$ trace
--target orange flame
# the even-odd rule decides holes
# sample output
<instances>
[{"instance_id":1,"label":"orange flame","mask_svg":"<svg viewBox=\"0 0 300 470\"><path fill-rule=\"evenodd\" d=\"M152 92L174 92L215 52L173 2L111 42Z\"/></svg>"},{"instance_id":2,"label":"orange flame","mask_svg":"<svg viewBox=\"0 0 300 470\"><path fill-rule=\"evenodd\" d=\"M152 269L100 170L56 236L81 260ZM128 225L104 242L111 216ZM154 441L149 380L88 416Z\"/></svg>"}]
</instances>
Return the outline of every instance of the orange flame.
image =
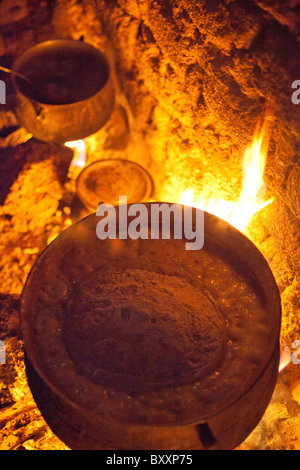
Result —
<instances>
[{"instance_id":1,"label":"orange flame","mask_svg":"<svg viewBox=\"0 0 300 470\"><path fill-rule=\"evenodd\" d=\"M269 115L266 113L264 120L260 117L255 131L253 141L250 146L246 149L243 166L243 182L241 194L239 200L236 202L227 201L223 199L217 199L211 198L205 199L202 195L195 201L194 190L189 189L181 194L180 199L180 203L186 205L193 206L211 213L228 222L239 230L245 232L254 214L273 202L273 198L262 202L260 194L264 188L264 183L263 178L268 150L269 140L269 136L268 127L271 120Z\"/></svg>"},{"instance_id":2,"label":"orange flame","mask_svg":"<svg viewBox=\"0 0 300 470\"><path fill-rule=\"evenodd\" d=\"M69 180L68 184L72 191L75 191L75 183L76 179L82 168L84 168L86 164L87 159L86 144L85 140L78 140L76 141L69 141L64 143L65 146L73 150L73 158L69 166L68 172L68 176ZM72 220L70 217L70 213L66 214L66 208L64 208L65 215L63 216L62 211L57 211L56 214L58 218L57 224L52 228L51 232L48 237L47 241L47 245L54 241L62 231L72 224ZM64 216L69 215L69 218Z\"/></svg>"},{"instance_id":3,"label":"orange flame","mask_svg":"<svg viewBox=\"0 0 300 470\"><path fill-rule=\"evenodd\" d=\"M72 161L70 165L77 168L82 168L85 166L86 162L86 145L84 140L79 140L75 141L65 142L65 146L70 148L74 150L74 156Z\"/></svg>"},{"instance_id":4,"label":"orange flame","mask_svg":"<svg viewBox=\"0 0 300 470\"><path fill-rule=\"evenodd\" d=\"M290 350L288 346L285 344L281 355L280 358L279 368L279 372L281 372L283 370L291 363L292 359L292 355Z\"/></svg>"}]
</instances>

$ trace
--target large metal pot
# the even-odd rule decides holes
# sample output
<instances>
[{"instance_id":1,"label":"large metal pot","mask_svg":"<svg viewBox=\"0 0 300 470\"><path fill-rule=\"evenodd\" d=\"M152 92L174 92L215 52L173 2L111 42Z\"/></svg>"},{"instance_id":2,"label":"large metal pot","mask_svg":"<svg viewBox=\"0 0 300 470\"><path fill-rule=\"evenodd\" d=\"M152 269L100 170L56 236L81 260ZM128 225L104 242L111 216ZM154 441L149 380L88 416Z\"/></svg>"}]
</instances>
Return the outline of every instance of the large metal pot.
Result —
<instances>
[{"instance_id":1,"label":"large metal pot","mask_svg":"<svg viewBox=\"0 0 300 470\"><path fill-rule=\"evenodd\" d=\"M22 330L27 360L27 375L33 395L45 419L56 434L72 449L233 449L242 442L259 422L269 402L274 389L278 370L281 309L279 292L269 267L257 248L241 233L213 215L204 213L204 248L197 251L186 251L185 240L155 240L98 240L95 230L100 219L93 214L67 229L38 258L27 280L22 296ZM120 207L116 209L120 229L127 226L121 217ZM146 203L149 217L155 203ZM194 221L198 211L194 210Z\"/></svg>"},{"instance_id":2,"label":"large metal pot","mask_svg":"<svg viewBox=\"0 0 300 470\"><path fill-rule=\"evenodd\" d=\"M14 71L23 74L30 80L31 84L17 76L13 78L16 89L16 113L20 124L36 138L42 141L60 143L82 139L98 131L108 121L114 106L114 92L109 63L104 54L89 44L73 40L50 40L36 45L29 49L18 58L13 67Z\"/></svg>"}]
</instances>

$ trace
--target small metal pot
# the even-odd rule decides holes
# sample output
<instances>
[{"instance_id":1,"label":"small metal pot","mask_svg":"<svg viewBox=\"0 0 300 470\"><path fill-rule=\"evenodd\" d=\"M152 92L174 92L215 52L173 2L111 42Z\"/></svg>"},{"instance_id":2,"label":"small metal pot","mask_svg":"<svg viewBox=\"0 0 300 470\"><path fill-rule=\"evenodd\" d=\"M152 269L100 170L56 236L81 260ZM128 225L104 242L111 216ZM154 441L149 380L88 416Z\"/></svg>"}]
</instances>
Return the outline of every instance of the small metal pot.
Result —
<instances>
[{"instance_id":1,"label":"small metal pot","mask_svg":"<svg viewBox=\"0 0 300 470\"><path fill-rule=\"evenodd\" d=\"M98 131L108 120L114 108L114 89L111 77L110 67L107 59L103 53L92 46L82 42L73 40L50 40L36 45L29 49L16 60L13 67L14 71L23 74L30 80L31 84L17 76L12 77L16 90L16 113L20 124L36 138L42 141L58 143L82 139Z\"/></svg>"}]
</instances>

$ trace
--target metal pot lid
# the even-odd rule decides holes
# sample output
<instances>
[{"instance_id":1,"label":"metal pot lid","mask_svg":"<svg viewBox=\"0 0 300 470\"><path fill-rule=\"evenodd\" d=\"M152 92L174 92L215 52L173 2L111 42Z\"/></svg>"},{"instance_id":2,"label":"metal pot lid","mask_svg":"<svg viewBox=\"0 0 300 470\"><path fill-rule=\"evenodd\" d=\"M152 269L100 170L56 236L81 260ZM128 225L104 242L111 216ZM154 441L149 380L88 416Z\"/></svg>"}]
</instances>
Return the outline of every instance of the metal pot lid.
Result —
<instances>
[{"instance_id":1,"label":"metal pot lid","mask_svg":"<svg viewBox=\"0 0 300 470\"><path fill-rule=\"evenodd\" d=\"M114 205L118 205L120 196L127 196L127 203L148 201L151 196L153 189L153 184L151 176L143 167L136 163L125 159L108 159L95 162L86 167L80 174L77 180L77 185L76 189L77 195L83 204L92 211L96 211L100 202L108 203Z\"/></svg>"}]
</instances>

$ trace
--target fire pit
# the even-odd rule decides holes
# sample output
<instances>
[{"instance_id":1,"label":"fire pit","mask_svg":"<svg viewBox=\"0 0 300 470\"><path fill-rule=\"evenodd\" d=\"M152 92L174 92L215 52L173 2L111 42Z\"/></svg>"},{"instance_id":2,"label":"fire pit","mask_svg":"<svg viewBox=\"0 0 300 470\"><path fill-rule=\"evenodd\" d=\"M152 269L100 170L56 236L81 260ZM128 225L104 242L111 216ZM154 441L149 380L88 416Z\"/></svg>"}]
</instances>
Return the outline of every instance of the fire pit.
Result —
<instances>
[{"instance_id":1,"label":"fire pit","mask_svg":"<svg viewBox=\"0 0 300 470\"><path fill-rule=\"evenodd\" d=\"M25 375L23 345L19 332L19 296L36 257L54 238L73 222L82 218L87 211L76 202L75 180L84 166L98 160L124 159L138 162L153 177L154 191L151 197L154 201L168 201L197 207L225 220L249 237L266 259L276 279L282 302L282 322L280 338L280 371L271 401L259 424L239 446L238 450L296 450L300 448L300 411L299 354L300 243L299 140L300 106L294 98L300 95L295 86L300 77L299 58L299 15L295 2L278 0L220 1L191 1L99 0L47 0L43 2L3 0L1 4L0 35L0 66L12 70L17 59L41 42L67 38L90 45L107 56L114 85L116 106L110 118L100 131L78 143L69 141L79 135L65 134L57 145L50 144L50 126L45 133L45 143L31 137L15 114L15 92L12 76L0 71L0 79L6 86L6 104L0 106L0 203L1 287L0 298L1 321L0 341L4 341L5 355L0 366L0 449L64 449L68 448L51 431L33 401ZM172 390L175 376L183 389L195 380L204 381L206 371L201 361L189 363L186 359L194 357L193 343L182 341L183 362L167 369L166 362L160 362L165 386ZM217 431L229 426L213 425L211 416L200 420L200 411L194 421L189 423L205 448L222 445ZM148 393L158 393L156 388L162 381L154 367L144 369L133 361L135 382L150 383ZM228 351L226 337L215 342L216 357L207 356L207 374L222 365L222 351ZM78 328L70 331L65 339L71 359L77 364L79 360L71 343L78 344ZM166 291L161 295L169 309L171 298L184 313L186 309L176 294L173 298L161 277L157 275ZM70 293L70 305L77 305L76 313L67 309L69 325L79 318L80 299ZM256 405L245 393L244 422L249 422ZM224 330L209 302L205 308L216 320L209 333ZM122 373L108 356L104 371L113 367L114 378ZM136 270L145 286L145 297L153 279ZM53 428L58 435L66 435L65 427L54 420ZM100 386L113 391L111 382L102 373ZM62 126L82 118L80 113L71 113ZM123 279L111 274L106 289ZM188 336L194 324L186 321L182 334ZM38 120L43 114L39 102L32 116ZM83 358L93 371L95 364L85 351ZM124 380L120 382L129 398L133 392ZM111 245L117 257L123 243L115 243ZM54 82L46 85L55 94L60 91ZM185 415L178 423L173 430L186 426ZM74 105L44 103L45 107L61 107ZM116 439L111 439L106 446L116 446ZM247 434L244 427L236 442ZM124 305L123 317L131 315ZM74 148L74 153L65 147L66 143ZM80 378L90 372L83 368ZM70 423L72 414L64 411ZM204 324L195 323L199 332ZM174 334L167 339L172 346ZM166 335L171 328L161 329ZM264 276L257 276L261 285ZM267 325L274 320L270 314ZM101 360L106 350L101 349ZM176 400L169 409L175 409Z\"/></svg>"},{"instance_id":2,"label":"fire pit","mask_svg":"<svg viewBox=\"0 0 300 470\"><path fill-rule=\"evenodd\" d=\"M232 449L244 440L261 418L269 402L275 385L278 369L281 308L279 294L272 274L265 260L253 244L241 233L215 216L205 213L205 242L203 250L187 251L183 240L99 240L96 235L97 216L91 215L63 232L38 258L25 285L22 297L22 328L26 354L28 379L36 402L53 431L72 449Z\"/></svg>"}]
</instances>

